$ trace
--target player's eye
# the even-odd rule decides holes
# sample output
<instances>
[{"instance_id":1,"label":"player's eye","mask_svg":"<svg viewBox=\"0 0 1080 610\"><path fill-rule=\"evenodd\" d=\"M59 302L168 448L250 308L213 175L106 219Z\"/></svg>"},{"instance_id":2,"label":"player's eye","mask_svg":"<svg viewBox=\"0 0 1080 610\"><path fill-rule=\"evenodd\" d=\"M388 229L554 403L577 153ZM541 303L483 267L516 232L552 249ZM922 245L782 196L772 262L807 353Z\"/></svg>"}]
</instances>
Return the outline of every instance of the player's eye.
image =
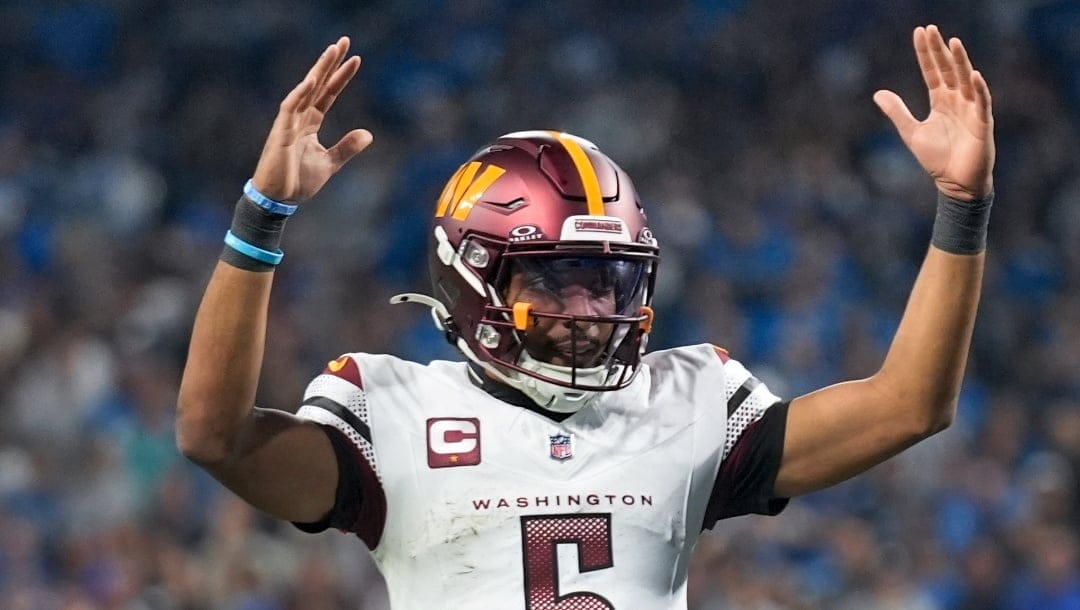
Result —
<instances>
[{"instance_id":1,"label":"player's eye","mask_svg":"<svg viewBox=\"0 0 1080 610\"><path fill-rule=\"evenodd\" d=\"M548 296L558 296L559 292L555 282L541 274L530 274L526 279L524 283L526 289L533 293Z\"/></svg>"},{"instance_id":2,"label":"player's eye","mask_svg":"<svg viewBox=\"0 0 1080 610\"><path fill-rule=\"evenodd\" d=\"M589 287L590 295L594 298L600 298L610 296L614 293L615 287L613 283L602 278L597 278Z\"/></svg>"}]
</instances>

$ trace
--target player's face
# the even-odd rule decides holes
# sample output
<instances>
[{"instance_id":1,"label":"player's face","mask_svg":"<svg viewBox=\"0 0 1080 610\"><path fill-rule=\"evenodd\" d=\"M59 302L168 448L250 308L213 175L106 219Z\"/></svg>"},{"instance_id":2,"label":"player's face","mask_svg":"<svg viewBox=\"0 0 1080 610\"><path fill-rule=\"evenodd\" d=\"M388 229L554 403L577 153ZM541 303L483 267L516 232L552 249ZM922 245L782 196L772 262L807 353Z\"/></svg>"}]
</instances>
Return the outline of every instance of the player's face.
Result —
<instances>
[{"instance_id":1,"label":"player's face","mask_svg":"<svg viewBox=\"0 0 1080 610\"><path fill-rule=\"evenodd\" d=\"M580 319L557 319L538 316L525 333L525 347L532 357L541 361L563 366L591 367L601 364L617 324L589 321L589 317L624 315L629 308L636 314L641 303L633 304L635 294L639 293L644 271L643 263L614 260L568 257L552 259L524 259L516 261L505 295L507 304L522 302L532 303L532 312L574 316Z\"/></svg>"}]
</instances>

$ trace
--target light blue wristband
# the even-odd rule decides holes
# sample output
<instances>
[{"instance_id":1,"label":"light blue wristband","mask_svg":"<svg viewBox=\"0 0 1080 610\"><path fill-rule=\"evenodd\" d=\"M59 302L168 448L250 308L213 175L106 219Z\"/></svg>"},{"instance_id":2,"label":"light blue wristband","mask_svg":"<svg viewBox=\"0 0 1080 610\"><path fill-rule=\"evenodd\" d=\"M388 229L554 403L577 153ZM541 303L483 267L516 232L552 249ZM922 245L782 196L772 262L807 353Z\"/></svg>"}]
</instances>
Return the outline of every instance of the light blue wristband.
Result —
<instances>
[{"instance_id":1,"label":"light blue wristband","mask_svg":"<svg viewBox=\"0 0 1080 610\"><path fill-rule=\"evenodd\" d=\"M275 266L280 263L284 255L283 251L272 252L255 246L238 238L230 229L226 234L224 241L226 245L240 253L254 260Z\"/></svg>"},{"instance_id":2,"label":"light blue wristband","mask_svg":"<svg viewBox=\"0 0 1080 610\"><path fill-rule=\"evenodd\" d=\"M291 205L268 198L255 188L250 178L245 184L243 190L246 197L253 203L268 212L285 216L291 216L297 211L298 205Z\"/></svg>"}]
</instances>

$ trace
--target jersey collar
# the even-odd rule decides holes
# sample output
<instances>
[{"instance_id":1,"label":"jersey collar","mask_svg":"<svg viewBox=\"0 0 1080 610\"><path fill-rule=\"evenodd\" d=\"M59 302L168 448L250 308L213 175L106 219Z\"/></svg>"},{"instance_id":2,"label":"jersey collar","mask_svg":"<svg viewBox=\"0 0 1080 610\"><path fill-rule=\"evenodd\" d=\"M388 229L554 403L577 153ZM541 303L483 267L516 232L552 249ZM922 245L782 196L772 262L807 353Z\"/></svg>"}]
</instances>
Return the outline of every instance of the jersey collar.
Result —
<instances>
[{"instance_id":1,"label":"jersey collar","mask_svg":"<svg viewBox=\"0 0 1080 610\"><path fill-rule=\"evenodd\" d=\"M475 385L496 399L518 407L524 408L557 422L562 422L574 413L564 413L547 410L538 405L524 393L505 384L499 382L491 377L477 364L470 361L468 364L470 381Z\"/></svg>"}]
</instances>

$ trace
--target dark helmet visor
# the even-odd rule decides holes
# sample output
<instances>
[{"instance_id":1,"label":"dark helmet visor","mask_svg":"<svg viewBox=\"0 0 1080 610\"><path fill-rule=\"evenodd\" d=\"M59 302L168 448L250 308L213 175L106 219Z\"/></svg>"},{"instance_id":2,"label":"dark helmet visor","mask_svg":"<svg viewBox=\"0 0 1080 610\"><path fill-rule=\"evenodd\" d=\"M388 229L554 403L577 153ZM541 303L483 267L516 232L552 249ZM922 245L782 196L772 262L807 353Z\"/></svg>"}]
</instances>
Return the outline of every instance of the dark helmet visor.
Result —
<instances>
[{"instance_id":1,"label":"dark helmet visor","mask_svg":"<svg viewBox=\"0 0 1080 610\"><path fill-rule=\"evenodd\" d=\"M643 303L648 276L646 261L591 257L520 257L514 259L510 275L521 274L521 282L532 290L542 291L557 299L562 298L570 289L579 287L587 289L593 298L614 298L614 315L637 315Z\"/></svg>"}]
</instances>

